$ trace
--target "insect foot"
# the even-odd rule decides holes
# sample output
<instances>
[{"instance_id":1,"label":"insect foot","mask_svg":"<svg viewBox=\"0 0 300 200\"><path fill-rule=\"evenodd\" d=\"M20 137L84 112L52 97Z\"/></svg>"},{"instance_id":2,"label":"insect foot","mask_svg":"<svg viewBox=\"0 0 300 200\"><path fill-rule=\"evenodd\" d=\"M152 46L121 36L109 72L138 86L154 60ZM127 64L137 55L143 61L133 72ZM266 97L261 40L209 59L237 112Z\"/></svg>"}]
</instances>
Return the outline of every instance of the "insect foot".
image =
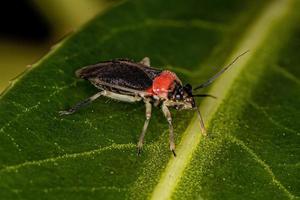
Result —
<instances>
[{"instance_id":1,"label":"insect foot","mask_svg":"<svg viewBox=\"0 0 300 200\"><path fill-rule=\"evenodd\" d=\"M175 158L177 156L175 150L171 150Z\"/></svg>"},{"instance_id":2,"label":"insect foot","mask_svg":"<svg viewBox=\"0 0 300 200\"><path fill-rule=\"evenodd\" d=\"M137 156L140 156L142 151L142 144L138 144L137 149Z\"/></svg>"},{"instance_id":3,"label":"insect foot","mask_svg":"<svg viewBox=\"0 0 300 200\"><path fill-rule=\"evenodd\" d=\"M59 114L60 116L73 114L75 112L72 110L68 111L59 111Z\"/></svg>"},{"instance_id":4,"label":"insect foot","mask_svg":"<svg viewBox=\"0 0 300 200\"><path fill-rule=\"evenodd\" d=\"M171 143L170 145L170 149L172 152L174 156L175 158L176 156L175 147L175 143Z\"/></svg>"}]
</instances>

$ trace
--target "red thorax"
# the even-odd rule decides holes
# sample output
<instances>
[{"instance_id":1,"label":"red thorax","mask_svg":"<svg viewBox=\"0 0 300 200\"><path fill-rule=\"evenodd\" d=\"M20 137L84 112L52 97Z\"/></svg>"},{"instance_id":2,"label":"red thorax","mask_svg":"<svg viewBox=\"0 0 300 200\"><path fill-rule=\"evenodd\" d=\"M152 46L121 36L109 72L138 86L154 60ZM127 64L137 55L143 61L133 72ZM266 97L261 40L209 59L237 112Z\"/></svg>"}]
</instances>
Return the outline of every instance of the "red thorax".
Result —
<instances>
[{"instance_id":1,"label":"red thorax","mask_svg":"<svg viewBox=\"0 0 300 200\"><path fill-rule=\"evenodd\" d=\"M170 71L166 70L160 73L160 75L155 78L154 78L152 86L145 91L148 92L161 98L167 99L168 97L168 93L174 89L174 85L175 81L179 82L180 84L180 81L176 75L176 74Z\"/></svg>"}]
</instances>

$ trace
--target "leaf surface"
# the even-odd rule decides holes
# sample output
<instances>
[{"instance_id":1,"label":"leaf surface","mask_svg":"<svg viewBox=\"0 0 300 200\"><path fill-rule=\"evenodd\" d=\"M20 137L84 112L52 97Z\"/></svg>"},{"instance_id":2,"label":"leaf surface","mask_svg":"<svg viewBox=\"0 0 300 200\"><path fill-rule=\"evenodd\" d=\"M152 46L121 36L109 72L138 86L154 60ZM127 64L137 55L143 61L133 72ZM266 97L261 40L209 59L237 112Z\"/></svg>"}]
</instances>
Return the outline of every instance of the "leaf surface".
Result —
<instances>
[{"instance_id":1,"label":"leaf surface","mask_svg":"<svg viewBox=\"0 0 300 200\"><path fill-rule=\"evenodd\" d=\"M5 199L141 199L149 198L158 199L188 199L192 198L217 199L233 199L250 198L291 199L299 196L299 176L297 172L299 165L299 122L299 78L298 46L300 29L295 28L299 18L296 11L299 6L298 1L235 1L205 1L192 0L182 1L135 0L124 2L91 21L79 31L61 43L48 55L23 76L17 79L12 87L0 97L0 198ZM199 102L211 137L205 138L200 136L198 123L191 112L172 112L174 120L178 157L174 159L168 149L168 126L159 109L155 109L147 132L145 148L141 157L136 156L136 143L144 121L144 107L143 103L129 104L102 98L73 115L65 117L58 116L58 112L97 92L89 83L75 78L74 71L83 66L114 58L127 57L137 61L146 56L150 56L152 65L175 71L183 82L196 85L207 79L219 69L211 66L222 66L250 47L251 53L243 58L227 73L216 82L209 92L219 98Z\"/></svg>"}]
</instances>

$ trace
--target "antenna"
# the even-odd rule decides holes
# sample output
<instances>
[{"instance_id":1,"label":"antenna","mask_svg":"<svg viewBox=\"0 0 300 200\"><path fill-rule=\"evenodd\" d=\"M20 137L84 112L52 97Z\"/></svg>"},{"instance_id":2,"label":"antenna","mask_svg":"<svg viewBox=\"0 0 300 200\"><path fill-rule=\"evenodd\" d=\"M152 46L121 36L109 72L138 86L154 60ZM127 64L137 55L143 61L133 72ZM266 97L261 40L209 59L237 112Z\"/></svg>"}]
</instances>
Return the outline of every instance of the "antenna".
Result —
<instances>
[{"instance_id":1,"label":"antenna","mask_svg":"<svg viewBox=\"0 0 300 200\"><path fill-rule=\"evenodd\" d=\"M198 90L198 89L207 87L208 86L216 79L221 75L235 63L238 59L250 51L248 50L244 52L236 57L234 60L221 70L212 77L205 82L198 86L194 88L194 90Z\"/></svg>"}]
</instances>

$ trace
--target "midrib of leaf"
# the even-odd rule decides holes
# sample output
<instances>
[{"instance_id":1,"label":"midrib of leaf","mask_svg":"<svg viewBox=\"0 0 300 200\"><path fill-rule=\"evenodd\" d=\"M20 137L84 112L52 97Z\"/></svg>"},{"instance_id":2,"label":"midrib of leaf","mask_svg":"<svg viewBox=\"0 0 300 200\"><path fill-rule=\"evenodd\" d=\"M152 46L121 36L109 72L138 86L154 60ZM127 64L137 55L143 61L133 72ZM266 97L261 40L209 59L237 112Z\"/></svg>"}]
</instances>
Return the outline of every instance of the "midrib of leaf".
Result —
<instances>
[{"instance_id":1,"label":"midrib of leaf","mask_svg":"<svg viewBox=\"0 0 300 200\"><path fill-rule=\"evenodd\" d=\"M274 1L262 11L262 13L245 32L244 36L236 46L236 47L232 52L227 61L229 63L238 55L248 49L253 51L239 60L236 67L234 67L227 73L226 73L215 82L209 93L216 95L219 99L217 101L213 100L205 100L201 105L201 111L206 124L208 125L213 116L222 102L233 83L235 78L239 76L240 72L244 69L252 58L253 52L261 46L269 35L272 34L272 28L277 26L281 21L287 17L289 12L293 7L293 0L287 1ZM171 158L167 165L151 195L151 199L170 199L175 189L191 159L193 153L200 142L201 138L201 135L199 131L199 123L195 115L194 117L183 135L183 137L177 149L178 156L175 159ZM277 181L279 187L286 191L286 189Z\"/></svg>"}]
</instances>

